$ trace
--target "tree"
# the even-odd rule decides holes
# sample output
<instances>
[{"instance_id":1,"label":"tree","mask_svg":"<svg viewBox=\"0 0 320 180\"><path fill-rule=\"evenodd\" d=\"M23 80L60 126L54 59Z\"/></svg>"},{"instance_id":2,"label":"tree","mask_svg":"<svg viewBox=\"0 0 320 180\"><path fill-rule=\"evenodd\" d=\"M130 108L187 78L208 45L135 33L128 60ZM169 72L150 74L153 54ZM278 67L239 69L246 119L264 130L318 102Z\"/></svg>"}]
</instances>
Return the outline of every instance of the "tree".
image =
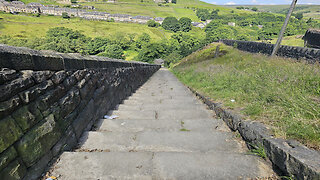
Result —
<instances>
[{"instance_id":1,"label":"tree","mask_svg":"<svg viewBox=\"0 0 320 180\"><path fill-rule=\"evenodd\" d=\"M67 19L69 19L71 17L67 14L69 13L63 12L62 14L62 18Z\"/></svg>"},{"instance_id":2,"label":"tree","mask_svg":"<svg viewBox=\"0 0 320 180\"><path fill-rule=\"evenodd\" d=\"M46 43L43 45L43 49L48 50L53 50L64 53L84 53L86 48L87 43L88 43L91 39L82 34L78 31L74 31L70 29L63 27L55 27L57 28L52 28L47 31L45 39L46 39Z\"/></svg>"},{"instance_id":3,"label":"tree","mask_svg":"<svg viewBox=\"0 0 320 180\"><path fill-rule=\"evenodd\" d=\"M140 36L139 36L136 42L136 47L140 49L143 47L141 46L145 46L144 45L149 43L151 39L150 35L146 33L144 33Z\"/></svg>"},{"instance_id":4,"label":"tree","mask_svg":"<svg viewBox=\"0 0 320 180\"><path fill-rule=\"evenodd\" d=\"M96 37L98 38L95 38L88 43L86 49L86 53L91 55L95 55L105 51L107 45L110 44L110 40L106 38Z\"/></svg>"},{"instance_id":5,"label":"tree","mask_svg":"<svg viewBox=\"0 0 320 180\"><path fill-rule=\"evenodd\" d=\"M106 47L105 52L99 54L99 56L105 56L110 58L121 59L125 59L124 52L123 54L123 50L120 45L115 44L111 44Z\"/></svg>"},{"instance_id":6,"label":"tree","mask_svg":"<svg viewBox=\"0 0 320 180\"><path fill-rule=\"evenodd\" d=\"M175 4L177 3L177 0L172 0L171 2Z\"/></svg>"},{"instance_id":7,"label":"tree","mask_svg":"<svg viewBox=\"0 0 320 180\"><path fill-rule=\"evenodd\" d=\"M303 13L298 13L294 15L298 20L304 19L303 18Z\"/></svg>"},{"instance_id":8,"label":"tree","mask_svg":"<svg viewBox=\"0 0 320 180\"><path fill-rule=\"evenodd\" d=\"M250 10L254 11L258 11L258 8L256 7L254 7Z\"/></svg>"},{"instance_id":9,"label":"tree","mask_svg":"<svg viewBox=\"0 0 320 180\"><path fill-rule=\"evenodd\" d=\"M149 20L147 23L148 27L159 27L160 25L161 24L153 20Z\"/></svg>"},{"instance_id":10,"label":"tree","mask_svg":"<svg viewBox=\"0 0 320 180\"><path fill-rule=\"evenodd\" d=\"M210 14L208 10L206 9L198 9L196 13L197 17L202 21L205 21L209 18Z\"/></svg>"},{"instance_id":11,"label":"tree","mask_svg":"<svg viewBox=\"0 0 320 180\"><path fill-rule=\"evenodd\" d=\"M181 17L183 18L180 18L179 22L180 26L180 30L184 32L189 32L192 28L192 21L191 19L186 17Z\"/></svg>"},{"instance_id":12,"label":"tree","mask_svg":"<svg viewBox=\"0 0 320 180\"><path fill-rule=\"evenodd\" d=\"M148 44L142 48L142 49L139 53L137 57L138 60L141 61L151 63L156 59L158 58L165 57L165 56L167 53L168 46L163 42L159 42L157 43L152 43Z\"/></svg>"},{"instance_id":13,"label":"tree","mask_svg":"<svg viewBox=\"0 0 320 180\"><path fill-rule=\"evenodd\" d=\"M163 28L167 30L169 30L175 32L179 31L180 29L180 24L178 20L174 17L166 17L163 22L162 25Z\"/></svg>"}]
</instances>

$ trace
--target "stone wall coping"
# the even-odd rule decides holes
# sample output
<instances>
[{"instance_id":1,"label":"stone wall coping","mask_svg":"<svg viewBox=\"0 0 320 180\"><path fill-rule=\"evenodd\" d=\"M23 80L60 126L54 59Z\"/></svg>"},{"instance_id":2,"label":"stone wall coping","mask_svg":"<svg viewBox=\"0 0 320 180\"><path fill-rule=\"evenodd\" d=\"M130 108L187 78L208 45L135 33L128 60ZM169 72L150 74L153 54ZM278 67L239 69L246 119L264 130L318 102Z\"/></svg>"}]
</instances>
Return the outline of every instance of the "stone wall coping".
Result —
<instances>
[{"instance_id":1,"label":"stone wall coping","mask_svg":"<svg viewBox=\"0 0 320 180\"><path fill-rule=\"evenodd\" d=\"M290 58L299 59L304 59L311 63L318 62L320 62L320 49L312 48L301 47L297 46L293 46L281 45L277 53L278 56L286 57ZM224 39L219 41L229 46L234 46L235 43L237 43L237 49L244 51L247 51L253 53L260 53L264 54L271 55L274 45L274 44L260 42L250 41L230 40Z\"/></svg>"},{"instance_id":2,"label":"stone wall coping","mask_svg":"<svg viewBox=\"0 0 320 180\"><path fill-rule=\"evenodd\" d=\"M100 56L83 56L79 54L75 53L60 53L52 51L44 50L34 50L29 48L21 47L17 47L0 44L0 68L8 68L18 70L51 70L55 71L64 70L68 70L93 68L97 68L124 67L149 66L159 66L142 62L132 61L127 61L118 59L114 59Z\"/></svg>"},{"instance_id":3,"label":"stone wall coping","mask_svg":"<svg viewBox=\"0 0 320 180\"><path fill-rule=\"evenodd\" d=\"M315 150L310 149L298 142L294 140L287 140L279 138L275 138L270 132L268 127L260 122L244 120L241 116L231 110L226 108L220 103L216 103L211 99L207 97L202 95L196 91L189 87L188 87L191 91L203 101L210 109L215 111L216 115L222 119L228 125L230 129L234 131L238 131L244 140L246 141L249 148L255 148L251 145L255 145L257 147L262 146L265 151L267 156L272 163L284 173L288 176L294 175L293 176L298 179L320 179L320 152Z\"/></svg>"}]
</instances>

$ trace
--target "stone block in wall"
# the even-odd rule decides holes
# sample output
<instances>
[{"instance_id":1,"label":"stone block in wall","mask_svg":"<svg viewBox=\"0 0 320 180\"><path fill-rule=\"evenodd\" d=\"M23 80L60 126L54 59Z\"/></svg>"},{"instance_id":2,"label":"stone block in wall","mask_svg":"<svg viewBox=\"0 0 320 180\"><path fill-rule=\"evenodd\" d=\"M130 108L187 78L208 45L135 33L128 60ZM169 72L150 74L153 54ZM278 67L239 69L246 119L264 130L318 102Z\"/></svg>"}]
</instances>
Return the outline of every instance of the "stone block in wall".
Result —
<instances>
[{"instance_id":1,"label":"stone block in wall","mask_svg":"<svg viewBox=\"0 0 320 180\"><path fill-rule=\"evenodd\" d=\"M64 80L63 83L63 84L66 89L69 89L74 86L77 81L76 77L74 76L76 75L71 74L73 75L71 75Z\"/></svg>"},{"instance_id":2,"label":"stone block in wall","mask_svg":"<svg viewBox=\"0 0 320 180\"><path fill-rule=\"evenodd\" d=\"M85 108L84 108L82 112L81 111L75 121L72 124L72 126L75 132L77 138L80 138L81 134L82 134L83 130L88 124L92 119L93 118L92 115L93 114L95 113L94 105L94 101L92 100L91 99Z\"/></svg>"},{"instance_id":3,"label":"stone block in wall","mask_svg":"<svg viewBox=\"0 0 320 180\"><path fill-rule=\"evenodd\" d=\"M39 119L35 119L37 118L29 111L27 106L23 106L12 114L12 116L13 118L22 130L24 132L34 125L35 124L36 124Z\"/></svg>"},{"instance_id":4,"label":"stone block in wall","mask_svg":"<svg viewBox=\"0 0 320 180\"><path fill-rule=\"evenodd\" d=\"M33 101L38 97L42 95L47 91L53 88L54 85L52 81L50 80L46 81L45 81L40 84L36 85L29 89L23 92L19 93L19 95L22 101L26 104L27 104Z\"/></svg>"},{"instance_id":5,"label":"stone block in wall","mask_svg":"<svg viewBox=\"0 0 320 180\"><path fill-rule=\"evenodd\" d=\"M7 167L0 172L0 177L5 180L19 180L23 179L23 178L27 172L27 169L23 163L19 160L14 160L16 161L11 162Z\"/></svg>"},{"instance_id":6,"label":"stone block in wall","mask_svg":"<svg viewBox=\"0 0 320 180\"><path fill-rule=\"evenodd\" d=\"M7 167L7 165L11 162L17 157L17 153L13 146L12 146L5 151L0 154L0 171L6 167Z\"/></svg>"},{"instance_id":7,"label":"stone block in wall","mask_svg":"<svg viewBox=\"0 0 320 180\"><path fill-rule=\"evenodd\" d=\"M60 85L55 88L56 89L51 90L44 95L40 97L40 99L38 101L39 105L39 109L42 111L43 111L47 110L50 106L56 102L62 97L63 97L66 91L66 90L63 85Z\"/></svg>"},{"instance_id":8,"label":"stone block in wall","mask_svg":"<svg viewBox=\"0 0 320 180\"><path fill-rule=\"evenodd\" d=\"M67 73L64 71L60 71L56 72L52 77L52 81L56 84L59 84L64 81L64 80L67 76Z\"/></svg>"},{"instance_id":9,"label":"stone block in wall","mask_svg":"<svg viewBox=\"0 0 320 180\"><path fill-rule=\"evenodd\" d=\"M55 72L49 71L33 71L32 73L32 77L37 84L38 82L38 84L50 78L54 73Z\"/></svg>"},{"instance_id":10,"label":"stone block in wall","mask_svg":"<svg viewBox=\"0 0 320 180\"><path fill-rule=\"evenodd\" d=\"M53 156L57 156L60 152L70 150L75 146L77 145L77 140L76 136L73 131L72 126L69 126L65 131L65 132L61 139L56 143L52 149L52 152Z\"/></svg>"},{"instance_id":11,"label":"stone block in wall","mask_svg":"<svg viewBox=\"0 0 320 180\"><path fill-rule=\"evenodd\" d=\"M1 119L7 116L8 115L9 115L18 108L21 103L21 101L17 94L16 96L15 96L8 100L3 102L0 102L0 119Z\"/></svg>"},{"instance_id":12,"label":"stone block in wall","mask_svg":"<svg viewBox=\"0 0 320 180\"><path fill-rule=\"evenodd\" d=\"M78 89L74 88L67 93L67 95L62 98L59 103L60 107L61 107L60 116L63 118L67 116L69 114L79 105L80 101L80 93Z\"/></svg>"},{"instance_id":13,"label":"stone block in wall","mask_svg":"<svg viewBox=\"0 0 320 180\"><path fill-rule=\"evenodd\" d=\"M84 66L84 62L81 58L81 57L75 55L69 54L59 54L63 57L64 61L64 67L66 70L79 69L84 69L85 65Z\"/></svg>"},{"instance_id":14,"label":"stone block in wall","mask_svg":"<svg viewBox=\"0 0 320 180\"><path fill-rule=\"evenodd\" d=\"M48 151L45 155L38 160L35 164L28 168L28 172L26 174L23 179L26 180L34 180L39 178L43 172L48 165L51 160L53 159L53 155L51 151Z\"/></svg>"},{"instance_id":15,"label":"stone block in wall","mask_svg":"<svg viewBox=\"0 0 320 180\"><path fill-rule=\"evenodd\" d=\"M34 67L33 71L34 70L51 70L55 71L64 69L63 62L63 60L57 53L48 51L37 51L37 53L33 53L32 56Z\"/></svg>"},{"instance_id":16,"label":"stone block in wall","mask_svg":"<svg viewBox=\"0 0 320 180\"><path fill-rule=\"evenodd\" d=\"M4 119L0 120L0 153L7 149L9 147L23 135L22 132L22 130L20 128L13 119L9 116Z\"/></svg>"},{"instance_id":17,"label":"stone block in wall","mask_svg":"<svg viewBox=\"0 0 320 180\"><path fill-rule=\"evenodd\" d=\"M36 163L41 157L51 149L54 144L58 141L62 134L59 128L57 123L56 123L53 115L51 114L37 125L20 139L15 145L19 155L22 159L26 166L29 167Z\"/></svg>"},{"instance_id":18,"label":"stone block in wall","mask_svg":"<svg viewBox=\"0 0 320 180\"><path fill-rule=\"evenodd\" d=\"M32 57L32 56L27 48L20 48L3 45L0 45L0 59L1 59L0 63L0 67L4 67L17 70L26 69L33 69L34 67L34 63Z\"/></svg>"},{"instance_id":19,"label":"stone block in wall","mask_svg":"<svg viewBox=\"0 0 320 180\"><path fill-rule=\"evenodd\" d=\"M33 86L34 84L34 82L30 74L25 76L21 77L10 82L6 84L0 86L0 101L4 101L8 99L14 95L20 92Z\"/></svg>"},{"instance_id":20,"label":"stone block in wall","mask_svg":"<svg viewBox=\"0 0 320 180\"><path fill-rule=\"evenodd\" d=\"M19 73L15 70L4 68L3 67L0 71L0 84L3 84L14 79L19 78L17 77L21 74Z\"/></svg>"}]
</instances>

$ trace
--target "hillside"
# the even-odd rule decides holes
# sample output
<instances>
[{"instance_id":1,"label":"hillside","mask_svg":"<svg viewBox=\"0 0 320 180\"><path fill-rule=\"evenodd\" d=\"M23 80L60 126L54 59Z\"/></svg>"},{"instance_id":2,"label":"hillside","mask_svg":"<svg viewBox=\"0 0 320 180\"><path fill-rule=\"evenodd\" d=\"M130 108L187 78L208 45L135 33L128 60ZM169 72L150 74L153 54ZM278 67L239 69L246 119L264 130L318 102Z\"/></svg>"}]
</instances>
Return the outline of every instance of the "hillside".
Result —
<instances>
[{"instance_id":1,"label":"hillside","mask_svg":"<svg viewBox=\"0 0 320 180\"><path fill-rule=\"evenodd\" d=\"M303 16L307 18L311 18L320 19L320 5L297 5L294 11L294 13L303 13ZM252 8L253 7L257 7L259 11L265 12L278 13L282 14L286 14L289 8L289 5L243 5L243 7L248 7ZM238 5L229 5L231 6L226 6L224 7L231 8L235 8L240 6Z\"/></svg>"},{"instance_id":2,"label":"hillside","mask_svg":"<svg viewBox=\"0 0 320 180\"><path fill-rule=\"evenodd\" d=\"M215 101L223 104L226 108L231 109L241 114L247 119L261 122L270 126L276 137L282 137L288 139L295 139L308 146L315 149L320 149L320 120L319 93L317 89L320 82L319 78L320 73L318 64L309 64L305 62L298 62L293 59L277 57L272 57L259 54L253 54L237 50L232 47L217 43L213 43L181 60L172 70L175 74L183 83ZM214 58L217 45L220 45L220 57Z\"/></svg>"},{"instance_id":3,"label":"hillside","mask_svg":"<svg viewBox=\"0 0 320 180\"><path fill-rule=\"evenodd\" d=\"M164 17L173 16L179 18L184 17L188 17L194 21L199 21L198 17L195 14L194 9L200 8L211 9L219 9L221 14L228 14L231 10L228 8L207 3L197 0L177 0L177 4L169 3L160 5L152 0L119 0L114 3L110 3L101 0L90 2L82 0L76 3L85 6L94 6L96 11L105 11L112 14L121 14L138 15L154 17ZM46 4L56 4L60 6L65 6L65 4L59 4L52 0L20 0L26 3L35 2Z\"/></svg>"}]
</instances>

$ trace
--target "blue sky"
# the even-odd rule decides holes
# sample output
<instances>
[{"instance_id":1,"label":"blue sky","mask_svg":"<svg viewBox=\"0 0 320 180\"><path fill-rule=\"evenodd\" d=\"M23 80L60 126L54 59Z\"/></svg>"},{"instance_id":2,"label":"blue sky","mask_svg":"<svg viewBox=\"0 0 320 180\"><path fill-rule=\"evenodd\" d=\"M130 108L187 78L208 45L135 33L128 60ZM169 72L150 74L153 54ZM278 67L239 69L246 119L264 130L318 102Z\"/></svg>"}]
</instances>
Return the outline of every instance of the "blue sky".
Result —
<instances>
[{"instance_id":1,"label":"blue sky","mask_svg":"<svg viewBox=\"0 0 320 180\"><path fill-rule=\"evenodd\" d=\"M249 5L269 4L267 5L278 4L291 4L292 0L203 0L203 1L214 4L223 5L235 5L240 4L247 5L251 4ZM320 0L298 0L298 4L320 4Z\"/></svg>"}]
</instances>

